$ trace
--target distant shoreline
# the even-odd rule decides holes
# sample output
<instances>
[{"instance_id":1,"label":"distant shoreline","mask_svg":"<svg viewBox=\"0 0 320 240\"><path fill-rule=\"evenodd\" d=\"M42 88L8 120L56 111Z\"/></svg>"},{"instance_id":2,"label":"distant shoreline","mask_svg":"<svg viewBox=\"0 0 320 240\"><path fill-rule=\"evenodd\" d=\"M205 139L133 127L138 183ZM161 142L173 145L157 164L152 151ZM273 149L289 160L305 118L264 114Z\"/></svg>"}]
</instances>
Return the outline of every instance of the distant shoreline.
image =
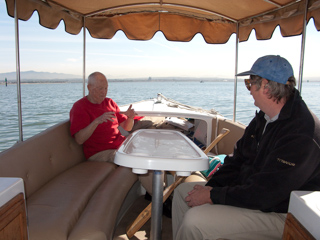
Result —
<instances>
[{"instance_id":1,"label":"distant shoreline","mask_svg":"<svg viewBox=\"0 0 320 240\"><path fill-rule=\"evenodd\" d=\"M204 76L206 77L198 76L163 76L131 77L119 77L111 76L107 77L109 82L172 82L230 82L234 82L234 77L231 73L231 76L227 77L215 76ZM39 72L32 70L28 71L24 71L20 72L20 78L21 84L46 83L83 83L83 76L81 75L59 73L45 72ZM9 84L16 84L17 78L16 72L6 72L4 73L0 73L0 84L5 84L5 80ZM309 77L303 76L304 82L316 82L320 81L320 76L315 76ZM86 80L87 83L87 77Z\"/></svg>"},{"instance_id":2,"label":"distant shoreline","mask_svg":"<svg viewBox=\"0 0 320 240\"><path fill-rule=\"evenodd\" d=\"M233 79L191 79L185 78L187 79L182 78L178 79L173 78L169 78L167 79L154 79L150 80L138 79L108 79L109 82L202 82L233 82ZM54 80L25 80L21 81L21 84L27 84L56 83L83 83L83 79L75 80L64 80L66 79L61 80L57 79L52 79ZM10 84L15 84L18 82L14 80L8 80L7 82L8 86ZM5 84L5 81L1 80L3 81L0 81L0 84ZM87 78L86 81L87 83Z\"/></svg>"},{"instance_id":3,"label":"distant shoreline","mask_svg":"<svg viewBox=\"0 0 320 240\"><path fill-rule=\"evenodd\" d=\"M109 82L197 82L201 83L210 82L234 82L234 79L214 79L208 78L210 79L202 78L197 79L191 78L162 78L156 79L156 78L151 80L137 79L108 79ZM50 80L25 80L21 81L21 84L44 84L63 83L83 83L83 79L69 80L64 79L62 80L57 79L54 79ZM18 82L14 80L8 80L6 85L14 85ZM312 82L320 82L320 78L316 80L303 80L303 83ZM0 85L4 85L6 84L4 80L0 80Z\"/></svg>"}]
</instances>

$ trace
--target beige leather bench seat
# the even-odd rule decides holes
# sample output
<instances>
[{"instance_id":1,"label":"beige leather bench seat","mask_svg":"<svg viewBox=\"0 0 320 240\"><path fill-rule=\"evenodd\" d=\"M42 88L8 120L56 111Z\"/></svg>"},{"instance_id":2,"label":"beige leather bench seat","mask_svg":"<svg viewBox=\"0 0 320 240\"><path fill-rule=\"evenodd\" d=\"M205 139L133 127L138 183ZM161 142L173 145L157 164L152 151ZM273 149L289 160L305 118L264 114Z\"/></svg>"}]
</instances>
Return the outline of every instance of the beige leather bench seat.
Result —
<instances>
[{"instance_id":1,"label":"beige leather bench seat","mask_svg":"<svg viewBox=\"0 0 320 240\"><path fill-rule=\"evenodd\" d=\"M45 185L29 198L28 197L27 203L29 227L29 233L30 239L38 240L51 239L65 239L71 230L75 225L81 214L88 203L91 197L100 184L115 168L111 163L97 162L84 162L60 174Z\"/></svg>"},{"instance_id":2,"label":"beige leather bench seat","mask_svg":"<svg viewBox=\"0 0 320 240\"><path fill-rule=\"evenodd\" d=\"M139 184L137 175L132 173L131 169L123 167L117 167L100 185L98 189L95 192L76 224L68 239L71 240L88 239L92 240L109 239L113 239L113 235L116 224L124 214L121 216L121 211L124 207L123 203L125 199L128 200L128 192L135 192L137 189L130 189L135 182Z\"/></svg>"},{"instance_id":3,"label":"beige leather bench seat","mask_svg":"<svg viewBox=\"0 0 320 240\"><path fill-rule=\"evenodd\" d=\"M76 143L69 133L69 120L58 124L23 142L18 143L11 148L0 153L0 177L9 177L22 178L24 182L29 236L29 240L79 240L83 239L98 240L112 239L115 227L125 212L139 195L138 191L139 185L136 175L132 173L131 169L120 167L112 163L86 161L81 146Z\"/></svg>"}]
</instances>

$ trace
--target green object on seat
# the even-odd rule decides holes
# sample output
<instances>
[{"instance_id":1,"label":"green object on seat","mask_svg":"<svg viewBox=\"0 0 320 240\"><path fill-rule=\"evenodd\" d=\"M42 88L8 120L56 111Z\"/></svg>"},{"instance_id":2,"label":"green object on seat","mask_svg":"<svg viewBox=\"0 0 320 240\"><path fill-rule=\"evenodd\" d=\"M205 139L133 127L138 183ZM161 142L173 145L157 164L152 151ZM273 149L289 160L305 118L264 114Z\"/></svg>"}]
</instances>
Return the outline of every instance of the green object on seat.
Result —
<instances>
[{"instance_id":1,"label":"green object on seat","mask_svg":"<svg viewBox=\"0 0 320 240\"><path fill-rule=\"evenodd\" d=\"M221 154L213 157L209 157L209 169L202 171L201 170L201 174L207 178L212 176L224 162L224 158L227 156L225 154Z\"/></svg>"}]
</instances>

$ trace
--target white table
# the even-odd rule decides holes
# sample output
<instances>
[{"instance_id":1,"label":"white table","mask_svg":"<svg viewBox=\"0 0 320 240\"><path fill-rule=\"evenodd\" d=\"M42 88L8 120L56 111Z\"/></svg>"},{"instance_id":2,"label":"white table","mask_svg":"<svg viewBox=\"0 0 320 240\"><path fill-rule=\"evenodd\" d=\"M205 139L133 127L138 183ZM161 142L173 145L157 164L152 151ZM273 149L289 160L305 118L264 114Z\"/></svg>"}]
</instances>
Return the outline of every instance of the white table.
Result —
<instances>
[{"instance_id":1,"label":"white table","mask_svg":"<svg viewBox=\"0 0 320 240\"><path fill-rule=\"evenodd\" d=\"M207 155L188 138L180 132L166 129L141 129L131 134L124 142L117 151L114 162L119 165L131 168L134 173L139 174L146 174L150 170L154 170L153 181L152 206L151 229L151 239L161 239L162 219L162 207L163 185L163 171L176 171L178 176L188 176L193 171L198 171L208 169L209 165Z\"/></svg>"}]
</instances>

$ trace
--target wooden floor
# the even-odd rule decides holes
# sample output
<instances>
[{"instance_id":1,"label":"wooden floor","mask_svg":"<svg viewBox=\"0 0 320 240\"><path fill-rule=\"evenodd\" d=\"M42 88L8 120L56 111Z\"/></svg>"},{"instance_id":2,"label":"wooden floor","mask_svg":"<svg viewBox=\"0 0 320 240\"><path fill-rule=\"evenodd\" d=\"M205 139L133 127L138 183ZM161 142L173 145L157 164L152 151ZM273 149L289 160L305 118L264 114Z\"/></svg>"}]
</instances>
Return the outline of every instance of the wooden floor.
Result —
<instances>
[{"instance_id":1,"label":"wooden floor","mask_svg":"<svg viewBox=\"0 0 320 240\"><path fill-rule=\"evenodd\" d=\"M140 213L150 202L150 201L144 199L144 196L141 196L131 207L121 221L115 232L113 240L125 240L129 239L126 234L126 229L129 224L135 220L135 219ZM172 223L171 219L163 215L162 222L162 239L171 240L172 240ZM148 220L144 226L131 238L131 240L135 240L150 239L151 220Z\"/></svg>"}]
</instances>

